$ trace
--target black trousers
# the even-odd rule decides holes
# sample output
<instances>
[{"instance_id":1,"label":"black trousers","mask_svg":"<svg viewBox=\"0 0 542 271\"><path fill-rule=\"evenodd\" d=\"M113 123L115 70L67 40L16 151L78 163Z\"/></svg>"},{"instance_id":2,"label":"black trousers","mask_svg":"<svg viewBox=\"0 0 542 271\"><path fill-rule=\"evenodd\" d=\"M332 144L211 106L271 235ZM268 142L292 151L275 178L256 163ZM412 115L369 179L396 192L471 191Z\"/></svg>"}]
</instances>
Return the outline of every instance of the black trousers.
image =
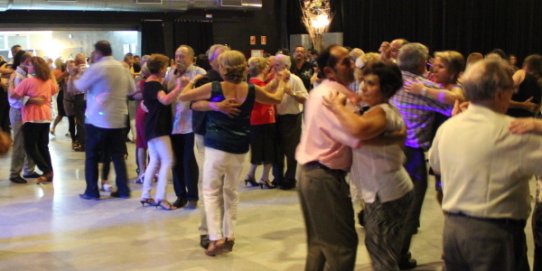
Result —
<instances>
[{"instance_id":1,"label":"black trousers","mask_svg":"<svg viewBox=\"0 0 542 271\"><path fill-rule=\"evenodd\" d=\"M124 156L126 150L124 128L114 129L109 129L101 128L88 124L84 125L89 136L86 139L86 147L85 152L86 156L85 163L85 177L87 186L85 192L86 195L96 197L100 197L98 186L98 163L101 159L103 149L109 150L114 165L116 176L116 185L120 196L130 196L130 190L128 186L127 171Z\"/></svg>"},{"instance_id":2,"label":"black trousers","mask_svg":"<svg viewBox=\"0 0 542 271\"><path fill-rule=\"evenodd\" d=\"M22 128L23 130L24 146L26 153L35 163L41 171L45 174L51 173L53 171L50 154L48 146L49 142L49 135L50 123L32 123L28 122L23 124Z\"/></svg>"},{"instance_id":3,"label":"black trousers","mask_svg":"<svg viewBox=\"0 0 542 271\"><path fill-rule=\"evenodd\" d=\"M414 185L413 196L412 203L407 213L405 228L405 236L401 252L402 260L407 260L406 258L409 252L412 236L420 224L419 221L424 198L427 189L428 183L427 184L428 175L425 158L424 150L420 148L415 148L405 147L406 162L405 167Z\"/></svg>"},{"instance_id":4,"label":"black trousers","mask_svg":"<svg viewBox=\"0 0 542 271\"><path fill-rule=\"evenodd\" d=\"M301 130L302 114L276 115L276 132L275 136L276 142L276 147L275 151L276 157L273 167L273 174L275 182L279 183L285 180L290 181L295 181L297 162L295 159L295 152L296 148L299 143L301 135ZM285 173L284 171L284 159L286 156L286 164L287 168Z\"/></svg>"},{"instance_id":5,"label":"black trousers","mask_svg":"<svg viewBox=\"0 0 542 271\"><path fill-rule=\"evenodd\" d=\"M194 133L190 133L188 134L177 134L171 135L171 140L175 158L175 164L173 168L173 180L174 190L177 198L183 198L189 200L199 200L198 191L198 179L199 173L197 164L194 153Z\"/></svg>"}]
</instances>

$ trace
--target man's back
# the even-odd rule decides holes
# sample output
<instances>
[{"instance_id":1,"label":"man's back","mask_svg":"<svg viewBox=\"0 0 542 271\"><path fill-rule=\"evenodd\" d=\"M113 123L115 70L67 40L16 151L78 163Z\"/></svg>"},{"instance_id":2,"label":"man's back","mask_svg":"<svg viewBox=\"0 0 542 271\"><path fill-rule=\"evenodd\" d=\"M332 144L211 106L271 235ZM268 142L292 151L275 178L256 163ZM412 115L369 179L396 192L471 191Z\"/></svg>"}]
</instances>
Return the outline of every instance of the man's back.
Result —
<instances>
[{"instance_id":1,"label":"man's back","mask_svg":"<svg viewBox=\"0 0 542 271\"><path fill-rule=\"evenodd\" d=\"M135 84L128 70L124 68L120 62L110 57L103 57L101 60L90 66L76 83L77 88L83 90L87 89L87 97L86 122L100 128L124 128L128 111L126 102L128 93L135 91Z\"/></svg>"},{"instance_id":2,"label":"man's back","mask_svg":"<svg viewBox=\"0 0 542 271\"><path fill-rule=\"evenodd\" d=\"M483 106L471 105L469 110L449 120L440 127L438 131L429 154L430 164L436 170L441 172L444 195L442 206L443 210L450 213L462 213L470 216L484 218L501 218L526 219L530 209L528 180L535 174L542 174L539 166L542 162L542 137L527 135L512 135L508 129L511 118L503 114L497 113Z\"/></svg>"}]
</instances>

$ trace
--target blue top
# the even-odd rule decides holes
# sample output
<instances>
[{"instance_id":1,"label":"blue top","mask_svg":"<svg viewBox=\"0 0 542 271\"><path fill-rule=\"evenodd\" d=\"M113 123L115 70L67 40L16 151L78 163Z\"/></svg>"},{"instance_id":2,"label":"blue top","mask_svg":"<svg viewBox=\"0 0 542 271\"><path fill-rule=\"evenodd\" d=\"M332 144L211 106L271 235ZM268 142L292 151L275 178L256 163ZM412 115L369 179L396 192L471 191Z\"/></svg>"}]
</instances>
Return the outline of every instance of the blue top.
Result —
<instances>
[{"instance_id":1,"label":"blue top","mask_svg":"<svg viewBox=\"0 0 542 271\"><path fill-rule=\"evenodd\" d=\"M249 148L250 117L255 98L255 87L250 83L247 96L244 102L239 108L240 112L239 115L232 118L220 112L211 111L207 113L207 118L205 140L205 146L226 152L238 154L247 153ZM222 90L220 82L214 81L216 82L212 82L212 88L210 102L219 102L225 99Z\"/></svg>"}]
</instances>

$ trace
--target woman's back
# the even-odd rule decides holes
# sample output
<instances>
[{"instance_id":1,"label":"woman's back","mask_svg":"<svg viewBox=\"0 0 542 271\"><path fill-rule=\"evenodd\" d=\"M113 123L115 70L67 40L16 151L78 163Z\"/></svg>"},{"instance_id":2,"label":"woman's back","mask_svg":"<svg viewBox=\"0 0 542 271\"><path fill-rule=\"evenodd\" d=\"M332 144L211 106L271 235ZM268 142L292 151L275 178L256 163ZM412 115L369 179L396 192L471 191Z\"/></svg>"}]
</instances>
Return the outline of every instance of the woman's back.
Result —
<instances>
[{"instance_id":1,"label":"woman's back","mask_svg":"<svg viewBox=\"0 0 542 271\"><path fill-rule=\"evenodd\" d=\"M238 115L234 117L230 117L220 112L212 111L207 113L208 118L205 139L205 146L232 153L244 153L248 152L249 146L250 116L255 100L255 90L253 85L243 83L233 85L229 83L212 82L211 98L210 99L211 102L219 102L227 98L235 98L240 105L239 109L240 111Z\"/></svg>"}]
</instances>

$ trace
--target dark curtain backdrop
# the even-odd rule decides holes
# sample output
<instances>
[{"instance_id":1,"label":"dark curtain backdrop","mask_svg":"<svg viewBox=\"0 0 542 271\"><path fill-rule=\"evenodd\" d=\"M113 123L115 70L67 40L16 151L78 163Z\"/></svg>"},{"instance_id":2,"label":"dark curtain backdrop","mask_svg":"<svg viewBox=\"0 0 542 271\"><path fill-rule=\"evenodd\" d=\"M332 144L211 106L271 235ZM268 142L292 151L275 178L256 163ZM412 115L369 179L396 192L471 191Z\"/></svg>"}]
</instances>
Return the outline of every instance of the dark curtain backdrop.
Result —
<instances>
[{"instance_id":1,"label":"dark curtain backdrop","mask_svg":"<svg viewBox=\"0 0 542 271\"><path fill-rule=\"evenodd\" d=\"M542 49L542 1L538 0L403 0L332 0L332 6L336 15L329 31L344 32L344 45L354 47L359 47L367 51L376 51L382 41L401 37L426 44L433 51L449 49L457 50L466 55L474 51L485 53L495 48L501 48L508 53L514 53L521 59L531 53L539 53ZM288 26L289 34L307 33L300 21L299 0L288 1Z\"/></svg>"},{"instance_id":2,"label":"dark curtain backdrop","mask_svg":"<svg viewBox=\"0 0 542 271\"><path fill-rule=\"evenodd\" d=\"M195 50L196 55L200 54L205 53L210 46L214 44L213 33L213 27L212 22L200 21L186 21L174 21L173 28L174 38L173 40L174 44L173 48L175 49L182 44L186 44L191 46Z\"/></svg>"},{"instance_id":3,"label":"dark curtain backdrop","mask_svg":"<svg viewBox=\"0 0 542 271\"><path fill-rule=\"evenodd\" d=\"M162 21L142 21L141 30L142 54L162 53L167 55L165 48L165 44L163 26L164 26Z\"/></svg>"}]
</instances>

